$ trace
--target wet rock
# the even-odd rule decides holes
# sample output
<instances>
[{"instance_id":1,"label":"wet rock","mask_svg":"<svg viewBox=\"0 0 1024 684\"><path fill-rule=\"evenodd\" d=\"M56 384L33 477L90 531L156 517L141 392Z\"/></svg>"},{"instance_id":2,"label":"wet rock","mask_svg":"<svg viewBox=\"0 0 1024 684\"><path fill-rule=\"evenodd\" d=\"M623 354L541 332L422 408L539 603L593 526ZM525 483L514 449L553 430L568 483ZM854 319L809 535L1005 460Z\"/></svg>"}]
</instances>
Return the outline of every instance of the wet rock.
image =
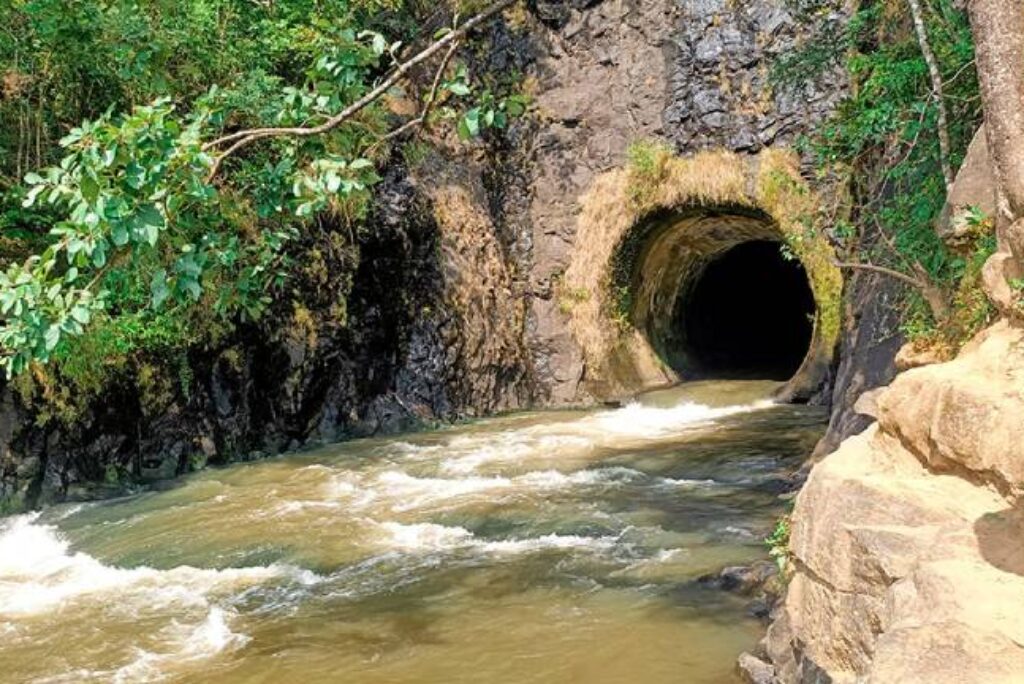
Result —
<instances>
[{"instance_id":1,"label":"wet rock","mask_svg":"<svg viewBox=\"0 0 1024 684\"><path fill-rule=\"evenodd\" d=\"M178 441L165 452L160 452L144 455L140 460L140 477L143 482L153 482L173 478L181 472L184 459L187 449L186 443Z\"/></svg>"},{"instance_id":2,"label":"wet rock","mask_svg":"<svg viewBox=\"0 0 1024 684\"><path fill-rule=\"evenodd\" d=\"M768 663L749 653L742 653L739 657L737 663L737 671L742 681L746 684L777 684L774 668Z\"/></svg>"},{"instance_id":3,"label":"wet rock","mask_svg":"<svg viewBox=\"0 0 1024 684\"><path fill-rule=\"evenodd\" d=\"M698 581L707 586L743 595L751 595L758 591L762 590L767 582L778 574L777 565L769 561L759 561L747 566L728 566L716 574L702 576Z\"/></svg>"}]
</instances>

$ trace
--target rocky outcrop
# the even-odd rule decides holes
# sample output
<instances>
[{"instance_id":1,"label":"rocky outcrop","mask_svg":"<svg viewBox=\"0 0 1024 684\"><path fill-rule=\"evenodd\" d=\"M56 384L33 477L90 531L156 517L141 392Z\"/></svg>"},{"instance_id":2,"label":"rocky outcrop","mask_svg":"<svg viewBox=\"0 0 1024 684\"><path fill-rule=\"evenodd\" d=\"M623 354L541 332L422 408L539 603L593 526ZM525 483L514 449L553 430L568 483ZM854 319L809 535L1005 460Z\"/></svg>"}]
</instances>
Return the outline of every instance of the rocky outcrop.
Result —
<instances>
[{"instance_id":1,"label":"rocky outcrop","mask_svg":"<svg viewBox=\"0 0 1024 684\"><path fill-rule=\"evenodd\" d=\"M830 396L827 400L831 407L830 420L825 434L816 447L811 459L812 463L835 450L843 440L861 432L873 421L872 417L857 409L857 402L866 393L889 384L897 373L895 359L904 341L900 328L900 303L904 287L892 279L869 273L856 273L846 284L843 324Z\"/></svg>"},{"instance_id":2,"label":"rocky outcrop","mask_svg":"<svg viewBox=\"0 0 1024 684\"><path fill-rule=\"evenodd\" d=\"M755 152L768 146L788 144L833 109L846 89L847 77L842 68L832 67L812 82L789 88L772 81L771 70L779 57L793 52L810 31L838 26L846 19L843 2L815 2L813 16L795 16L802 3L718 0L691 0L677 3L675 32L668 49L669 96L664 118L667 135L680 151L723 147L732 151Z\"/></svg>"},{"instance_id":3,"label":"rocky outcrop","mask_svg":"<svg viewBox=\"0 0 1024 684\"><path fill-rule=\"evenodd\" d=\"M99 397L69 419L49 415L39 387L26 392L7 386L0 396L0 511L70 499L121 494L139 484L168 478L205 465L268 456L307 445L412 428L426 423L524 406L530 395L523 339L524 304L513 290L508 262L490 216L480 171L463 158L431 165L429 183L419 182L396 166L382 185L357 251L347 247L348 231L325 220L317 242L301 253L302 268L291 282L293 295L261 325L241 328L213 349L195 349L167 372L116 378Z\"/></svg>"},{"instance_id":4,"label":"rocky outcrop","mask_svg":"<svg viewBox=\"0 0 1024 684\"><path fill-rule=\"evenodd\" d=\"M526 143L531 149L528 208L531 249L527 268L531 298L527 335L542 401L556 404L577 402L587 397L581 385L584 374L584 359L560 309L555 284L568 265L575 237L581 197L599 174L624 163L626 148L633 141L663 134L662 116L666 105L665 84L668 78L665 52L670 42L675 2L660 0L639 3L626 0L609 0L585 11L563 12L555 30L540 28L538 40L544 45L529 72L535 81L538 123Z\"/></svg>"},{"instance_id":5,"label":"rocky outcrop","mask_svg":"<svg viewBox=\"0 0 1024 684\"><path fill-rule=\"evenodd\" d=\"M795 569L785 602L770 630L766 646L780 681L969 683L1018 682L1024 669L1024 591L1024 513L1020 496L1024 483L1024 332L1003 322L982 333L953 362L916 369L900 375L875 401L878 423L847 442L815 467L795 506L791 547Z\"/></svg>"}]
</instances>

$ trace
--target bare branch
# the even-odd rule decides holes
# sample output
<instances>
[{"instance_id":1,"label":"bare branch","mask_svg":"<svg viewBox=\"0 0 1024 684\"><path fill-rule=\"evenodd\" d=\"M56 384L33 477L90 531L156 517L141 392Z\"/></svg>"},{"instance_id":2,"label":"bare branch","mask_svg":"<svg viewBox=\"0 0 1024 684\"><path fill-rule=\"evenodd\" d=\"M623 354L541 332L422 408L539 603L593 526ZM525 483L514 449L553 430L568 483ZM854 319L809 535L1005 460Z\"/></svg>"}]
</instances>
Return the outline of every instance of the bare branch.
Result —
<instances>
[{"instance_id":1,"label":"bare branch","mask_svg":"<svg viewBox=\"0 0 1024 684\"><path fill-rule=\"evenodd\" d=\"M924 289L926 284L919 280L901 272L889 268L868 263L859 263L835 262L835 266L842 270L859 270L877 273L899 280L917 289Z\"/></svg>"},{"instance_id":2,"label":"bare branch","mask_svg":"<svg viewBox=\"0 0 1024 684\"><path fill-rule=\"evenodd\" d=\"M215 160L209 175L210 180L216 176L224 160L251 144L262 139L278 137L309 137L321 135L331 131L350 119L380 98L405 77L411 70L451 45L460 41L471 31L489 20L519 0L500 0L469 20L459 28L446 34L397 67L390 75L368 93L338 114L319 125L307 127L271 127L247 129L223 136L204 145L202 150L210 151L225 145L230 145Z\"/></svg>"},{"instance_id":3,"label":"bare branch","mask_svg":"<svg viewBox=\"0 0 1024 684\"><path fill-rule=\"evenodd\" d=\"M919 45L923 56L927 65L938 109L938 133L940 149L940 161L947 190L951 187L955 179L951 163L951 145L949 131L948 113L945 104L943 82L935 55L930 46L920 0L908 0L911 11Z\"/></svg>"},{"instance_id":4,"label":"bare branch","mask_svg":"<svg viewBox=\"0 0 1024 684\"><path fill-rule=\"evenodd\" d=\"M876 273L895 279L909 285L914 288L922 295L929 307L933 318L939 324L947 319L949 314L949 307L946 296L943 290L931 280L924 268L918 263L914 264L914 269L918 277L913 277L899 271L869 263L834 262L835 266L842 270L857 270Z\"/></svg>"},{"instance_id":5,"label":"bare branch","mask_svg":"<svg viewBox=\"0 0 1024 684\"><path fill-rule=\"evenodd\" d=\"M430 90L419 115L415 118L408 121L398 128L392 131L377 141L366 150L367 154L381 145L400 137L412 129L422 126L426 126L429 122L429 116L433 107L436 102L443 76L460 45L458 41L452 43L448 51L438 67Z\"/></svg>"}]
</instances>

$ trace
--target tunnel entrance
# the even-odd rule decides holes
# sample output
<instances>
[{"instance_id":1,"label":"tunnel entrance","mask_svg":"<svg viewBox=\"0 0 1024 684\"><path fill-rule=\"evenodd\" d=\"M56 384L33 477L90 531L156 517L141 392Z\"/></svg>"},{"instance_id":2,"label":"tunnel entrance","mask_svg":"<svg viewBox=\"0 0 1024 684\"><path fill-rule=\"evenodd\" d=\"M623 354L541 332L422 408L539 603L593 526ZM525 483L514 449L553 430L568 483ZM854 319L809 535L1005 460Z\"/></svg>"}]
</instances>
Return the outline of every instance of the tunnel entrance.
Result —
<instances>
[{"instance_id":1,"label":"tunnel entrance","mask_svg":"<svg viewBox=\"0 0 1024 684\"><path fill-rule=\"evenodd\" d=\"M678 299L674 317L675 339L683 344L688 374L692 377L790 379L800 367L812 342L815 301L804 268L798 260L784 258L777 241L758 240L741 243L714 257L689 284Z\"/></svg>"}]
</instances>

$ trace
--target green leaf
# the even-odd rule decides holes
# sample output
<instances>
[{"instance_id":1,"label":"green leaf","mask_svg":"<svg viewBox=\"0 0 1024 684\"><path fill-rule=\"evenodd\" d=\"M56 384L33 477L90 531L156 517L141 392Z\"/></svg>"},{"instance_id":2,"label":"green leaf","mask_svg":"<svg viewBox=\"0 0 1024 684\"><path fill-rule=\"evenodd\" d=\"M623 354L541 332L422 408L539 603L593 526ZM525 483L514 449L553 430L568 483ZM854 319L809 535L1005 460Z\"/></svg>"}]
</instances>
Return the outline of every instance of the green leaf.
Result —
<instances>
[{"instance_id":1,"label":"green leaf","mask_svg":"<svg viewBox=\"0 0 1024 684\"><path fill-rule=\"evenodd\" d=\"M71 315L76 321L82 325L88 325L91 315L89 308L79 305L71 309Z\"/></svg>"},{"instance_id":2,"label":"green leaf","mask_svg":"<svg viewBox=\"0 0 1024 684\"><path fill-rule=\"evenodd\" d=\"M44 335L44 343L46 351L50 352L54 350L59 342L61 334L60 328L57 324L52 324L47 329Z\"/></svg>"},{"instance_id":3,"label":"green leaf","mask_svg":"<svg viewBox=\"0 0 1024 684\"><path fill-rule=\"evenodd\" d=\"M472 92L470 87L464 83L460 82L454 82L447 85L447 89L456 96L467 96Z\"/></svg>"},{"instance_id":4,"label":"green leaf","mask_svg":"<svg viewBox=\"0 0 1024 684\"><path fill-rule=\"evenodd\" d=\"M166 225L163 216L156 205L150 203L142 206L135 215L134 220L135 226L142 231L146 241L151 247L156 244L160 230Z\"/></svg>"},{"instance_id":5,"label":"green leaf","mask_svg":"<svg viewBox=\"0 0 1024 684\"><path fill-rule=\"evenodd\" d=\"M31 172L25 175L24 180L26 184L35 186L45 182L45 180L39 173Z\"/></svg>"},{"instance_id":6,"label":"green leaf","mask_svg":"<svg viewBox=\"0 0 1024 684\"><path fill-rule=\"evenodd\" d=\"M198 301L202 292L200 284L196 279L189 277L185 277L179 281L179 285L190 297L194 301Z\"/></svg>"},{"instance_id":7,"label":"green leaf","mask_svg":"<svg viewBox=\"0 0 1024 684\"><path fill-rule=\"evenodd\" d=\"M81 195L90 203L94 203L98 197L100 188L98 182L90 176L84 175L81 181Z\"/></svg>"},{"instance_id":8,"label":"green leaf","mask_svg":"<svg viewBox=\"0 0 1024 684\"><path fill-rule=\"evenodd\" d=\"M124 223L120 221L112 223L111 230L111 238L114 244L119 247L124 246L129 241L129 233Z\"/></svg>"},{"instance_id":9,"label":"green leaf","mask_svg":"<svg viewBox=\"0 0 1024 684\"><path fill-rule=\"evenodd\" d=\"M521 116L525 113L527 104L526 102L526 98L521 96L511 96L505 100L505 109L509 116L516 118Z\"/></svg>"},{"instance_id":10,"label":"green leaf","mask_svg":"<svg viewBox=\"0 0 1024 684\"><path fill-rule=\"evenodd\" d=\"M155 309L160 308L170 294L170 290L168 287L166 270L161 268L154 272L150 282L151 302L151 306Z\"/></svg>"},{"instance_id":11,"label":"green leaf","mask_svg":"<svg viewBox=\"0 0 1024 684\"><path fill-rule=\"evenodd\" d=\"M97 268L101 268L105 265L107 260L106 255L106 249L105 242L102 241L97 243L91 254L91 258L93 265Z\"/></svg>"},{"instance_id":12,"label":"green leaf","mask_svg":"<svg viewBox=\"0 0 1024 684\"><path fill-rule=\"evenodd\" d=\"M463 118L469 137L477 137L480 133L480 112L479 108L473 108L466 112Z\"/></svg>"},{"instance_id":13,"label":"green leaf","mask_svg":"<svg viewBox=\"0 0 1024 684\"><path fill-rule=\"evenodd\" d=\"M43 185L36 185L28 192L25 199L23 200L22 205L25 208L31 208L41 193L47 189L47 186Z\"/></svg>"}]
</instances>

